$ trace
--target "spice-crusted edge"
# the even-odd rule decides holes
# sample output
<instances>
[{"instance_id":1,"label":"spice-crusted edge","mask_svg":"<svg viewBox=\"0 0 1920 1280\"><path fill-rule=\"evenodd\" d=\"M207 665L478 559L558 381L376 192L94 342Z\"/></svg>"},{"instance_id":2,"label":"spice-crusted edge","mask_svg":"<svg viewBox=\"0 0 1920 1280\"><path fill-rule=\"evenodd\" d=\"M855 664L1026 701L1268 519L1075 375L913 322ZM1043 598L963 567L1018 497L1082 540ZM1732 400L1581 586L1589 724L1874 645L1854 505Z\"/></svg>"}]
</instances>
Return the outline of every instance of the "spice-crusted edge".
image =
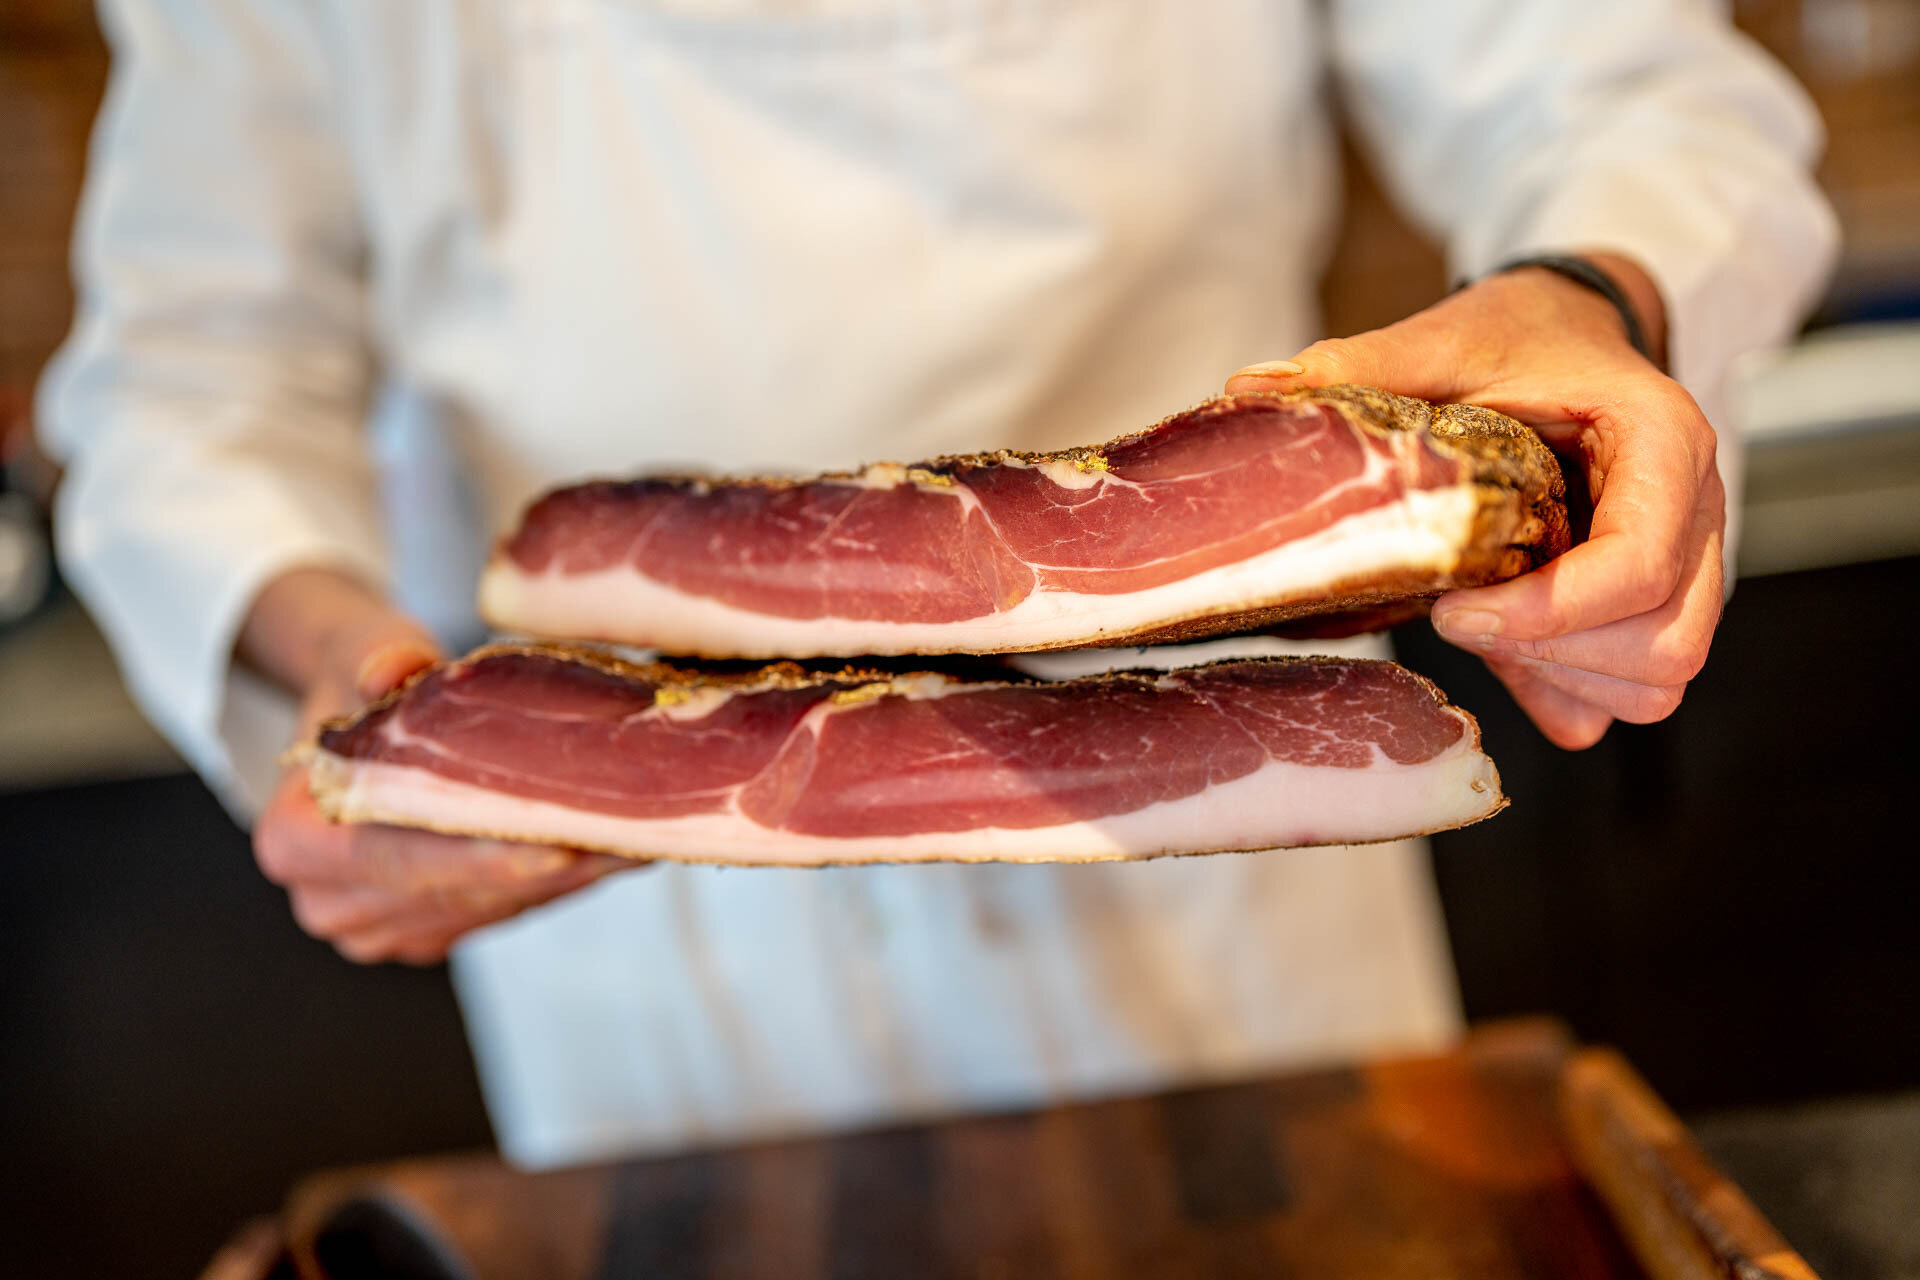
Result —
<instances>
[{"instance_id":1,"label":"spice-crusted edge","mask_svg":"<svg viewBox=\"0 0 1920 1280\"><path fill-rule=\"evenodd\" d=\"M748 474L661 470L638 476L593 476L544 490L541 496L596 484L619 485L638 481L669 485L789 489L822 483L861 483L873 467L895 467L903 484L928 476L945 481L953 472L996 465L1066 462L1088 471L1106 470L1106 454L1177 423L1218 415L1249 405L1307 403L1336 406L1349 421L1376 432L1423 432L1466 453L1490 469L1481 481L1521 492L1543 486L1550 497L1565 497L1556 459L1531 430L1505 414L1478 406L1431 402L1354 383L1288 392L1247 392L1221 395L1099 444L1044 451L1002 449L943 455L913 463L874 462L850 469L798 474ZM1495 439L1514 441L1529 460L1517 466L1512 456L1491 443Z\"/></svg>"},{"instance_id":2,"label":"spice-crusted edge","mask_svg":"<svg viewBox=\"0 0 1920 1280\"><path fill-rule=\"evenodd\" d=\"M1228 665L1280 666L1327 665L1394 668L1409 676L1442 708L1463 711L1474 730L1474 747L1479 747L1478 722L1455 703L1428 677L1390 660L1340 656L1262 655L1218 658L1174 668L1120 667L1054 681L1007 667L1003 678L978 679L933 665L918 669L887 669L849 664L836 670L813 669L791 660L773 661L745 671L705 669L682 662L634 660L593 644L534 641L489 643L414 672L398 686L354 712L322 722L311 741L314 746L327 734L348 729L405 698L416 686L437 674L509 657L532 657L589 667L627 681L689 690L708 688L745 693L836 685L853 687L933 675L951 681L964 690L1041 686L1056 688L1108 683L1156 684L1161 678Z\"/></svg>"}]
</instances>

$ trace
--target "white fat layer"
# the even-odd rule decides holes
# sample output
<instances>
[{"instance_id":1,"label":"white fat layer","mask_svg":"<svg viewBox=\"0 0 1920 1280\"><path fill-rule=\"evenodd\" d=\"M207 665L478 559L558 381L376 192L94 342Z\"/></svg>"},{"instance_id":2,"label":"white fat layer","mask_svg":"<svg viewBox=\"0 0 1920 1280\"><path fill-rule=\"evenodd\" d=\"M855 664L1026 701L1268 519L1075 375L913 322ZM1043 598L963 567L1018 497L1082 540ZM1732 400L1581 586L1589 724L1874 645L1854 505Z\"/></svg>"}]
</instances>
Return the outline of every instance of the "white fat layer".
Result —
<instances>
[{"instance_id":1,"label":"white fat layer","mask_svg":"<svg viewBox=\"0 0 1920 1280\"><path fill-rule=\"evenodd\" d=\"M677 590L626 564L586 573L524 573L505 556L494 557L480 585L481 611L497 627L539 635L634 640L668 651L755 658L821 656L848 653L994 652L1088 643L1104 635L1125 636L1173 621L1271 606L1318 596L1338 584L1389 572L1450 573L1471 536L1480 500L1472 484L1411 492L1395 503L1348 517L1311 536L1294 540L1255 556L1152 588L1105 594L1038 588L1010 610L945 624L865 621L833 617L791 618L757 612Z\"/></svg>"},{"instance_id":2,"label":"white fat layer","mask_svg":"<svg viewBox=\"0 0 1920 1280\"><path fill-rule=\"evenodd\" d=\"M901 696L910 700L932 700L967 691L967 685L940 674L927 672L910 674L894 678L885 682L886 691L891 694Z\"/></svg>"},{"instance_id":3,"label":"white fat layer","mask_svg":"<svg viewBox=\"0 0 1920 1280\"><path fill-rule=\"evenodd\" d=\"M909 483L922 491L953 497L960 497L961 490L950 477L939 475L925 469L894 462L882 462L868 465L857 473L819 478L814 483L883 490L896 488Z\"/></svg>"},{"instance_id":4,"label":"white fat layer","mask_svg":"<svg viewBox=\"0 0 1920 1280\"><path fill-rule=\"evenodd\" d=\"M329 812L341 820L380 822L602 850L638 857L771 866L941 861L1047 862L1139 859L1167 854L1381 841L1458 827L1491 815L1503 804L1495 768L1468 736L1435 759L1413 766L1381 764L1355 770L1274 761L1236 780L1110 818L1035 828L990 828L894 837L823 837L769 829L732 810L668 819L625 818L491 791L410 766L348 760L322 751L314 764L316 782L333 794Z\"/></svg>"},{"instance_id":5,"label":"white fat layer","mask_svg":"<svg viewBox=\"0 0 1920 1280\"><path fill-rule=\"evenodd\" d=\"M671 721L690 721L704 719L730 700L734 693L722 687L698 687L687 689L671 686L656 693L655 701L648 715Z\"/></svg>"},{"instance_id":6,"label":"white fat layer","mask_svg":"<svg viewBox=\"0 0 1920 1280\"><path fill-rule=\"evenodd\" d=\"M885 462L871 464L855 475L847 477L841 482L856 487L874 489L890 489L906 482L906 468L903 464Z\"/></svg>"},{"instance_id":7,"label":"white fat layer","mask_svg":"<svg viewBox=\"0 0 1920 1280\"><path fill-rule=\"evenodd\" d=\"M808 714L823 713L833 707L867 702L884 696L895 696L911 701L927 701L965 693L978 686L956 681L938 673L923 672L842 685L831 692L827 701ZM716 685L685 687L669 684L656 692L653 706L638 714L642 719L657 718L680 722L705 719L735 697L781 687L775 683L734 686ZM382 734L397 743L408 735L395 718L382 726Z\"/></svg>"},{"instance_id":8,"label":"white fat layer","mask_svg":"<svg viewBox=\"0 0 1920 1280\"><path fill-rule=\"evenodd\" d=\"M1081 465L1068 458L1048 458L1034 464L1057 487L1067 490L1085 490L1102 483L1123 483L1100 467Z\"/></svg>"}]
</instances>

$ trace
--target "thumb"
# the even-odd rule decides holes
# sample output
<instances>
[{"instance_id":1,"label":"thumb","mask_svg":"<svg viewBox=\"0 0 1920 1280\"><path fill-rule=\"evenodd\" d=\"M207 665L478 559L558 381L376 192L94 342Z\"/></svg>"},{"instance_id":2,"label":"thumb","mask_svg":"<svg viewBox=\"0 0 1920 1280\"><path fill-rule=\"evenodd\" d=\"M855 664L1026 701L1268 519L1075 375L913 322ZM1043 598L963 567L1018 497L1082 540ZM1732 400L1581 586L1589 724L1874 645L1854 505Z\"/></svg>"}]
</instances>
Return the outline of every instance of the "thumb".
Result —
<instances>
[{"instance_id":1,"label":"thumb","mask_svg":"<svg viewBox=\"0 0 1920 1280\"><path fill-rule=\"evenodd\" d=\"M1403 323L1345 338L1324 339L1310 345L1288 360L1257 363L1237 371L1225 384L1228 393L1310 389L1339 384L1364 385L1431 400L1450 400L1458 393L1457 365L1442 333Z\"/></svg>"},{"instance_id":2,"label":"thumb","mask_svg":"<svg viewBox=\"0 0 1920 1280\"><path fill-rule=\"evenodd\" d=\"M439 648L427 640L416 637L386 641L369 650L361 662L355 676L355 691L363 700L371 701L385 695L418 671L433 665L440 660Z\"/></svg>"}]
</instances>

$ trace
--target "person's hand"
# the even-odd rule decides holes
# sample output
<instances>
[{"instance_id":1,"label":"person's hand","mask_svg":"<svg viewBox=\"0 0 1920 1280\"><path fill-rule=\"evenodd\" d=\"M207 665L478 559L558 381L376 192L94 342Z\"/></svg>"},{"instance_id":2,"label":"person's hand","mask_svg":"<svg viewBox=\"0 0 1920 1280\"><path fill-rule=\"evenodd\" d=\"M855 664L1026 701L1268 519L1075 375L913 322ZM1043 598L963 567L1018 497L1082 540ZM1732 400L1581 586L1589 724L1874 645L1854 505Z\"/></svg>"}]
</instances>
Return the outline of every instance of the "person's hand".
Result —
<instances>
[{"instance_id":1,"label":"person's hand","mask_svg":"<svg viewBox=\"0 0 1920 1280\"><path fill-rule=\"evenodd\" d=\"M303 929L357 962L437 963L460 936L586 885L610 873L645 864L606 855L367 824L336 824L323 817L311 795L306 767L288 767L254 830L254 851L263 874L287 890L294 916ZM311 615L333 619L311 645L282 645L277 654L299 653L302 741L327 719L348 713L391 690L441 656L430 634L356 586L339 579L317 583L296 573L293 589L282 578L263 596L242 649L292 634ZM305 592L296 603L287 602L288 589Z\"/></svg>"},{"instance_id":2,"label":"person's hand","mask_svg":"<svg viewBox=\"0 0 1920 1280\"><path fill-rule=\"evenodd\" d=\"M1704 662L1721 609L1725 494L1715 461L1715 434L1690 396L1630 346L1619 317L1602 297L1550 272L1533 267L1490 277L1399 323L1350 338L1316 342L1290 360L1248 367L1227 382L1229 392L1300 389L1342 383L1365 384L1420 398L1485 405L1532 425L1566 462L1570 489L1584 483L1593 505L1591 535L1569 552L1531 573L1503 584L1447 593L1436 602L1432 619L1442 637L1483 657L1546 736L1562 747L1578 749L1597 743L1614 719L1646 724L1671 714ZM1660 345L1662 320L1658 293L1643 272L1625 258L1587 254L1625 287Z\"/></svg>"}]
</instances>

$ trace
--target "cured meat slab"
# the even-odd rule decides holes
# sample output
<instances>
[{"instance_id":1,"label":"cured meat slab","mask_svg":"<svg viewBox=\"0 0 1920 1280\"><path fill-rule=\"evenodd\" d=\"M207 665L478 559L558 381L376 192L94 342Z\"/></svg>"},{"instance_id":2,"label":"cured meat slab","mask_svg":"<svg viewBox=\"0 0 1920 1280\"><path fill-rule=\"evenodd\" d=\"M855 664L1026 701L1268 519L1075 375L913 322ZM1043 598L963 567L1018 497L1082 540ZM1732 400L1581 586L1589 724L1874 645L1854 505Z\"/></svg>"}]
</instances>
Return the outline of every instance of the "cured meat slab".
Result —
<instances>
[{"instance_id":1,"label":"cured meat slab","mask_svg":"<svg viewBox=\"0 0 1920 1280\"><path fill-rule=\"evenodd\" d=\"M481 583L481 611L496 628L534 636L611 641L676 654L747 658L1008 652L1183 639L1267 627L1311 615L1380 616L1383 607L1518 575L1567 547L1563 483L1553 456L1529 429L1491 410L1413 400L1362 387L1223 397L1103 446L1046 454L998 452L798 480L659 477L578 484L542 497L497 547Z\"/></svg>"},{"instance_id":2,"label":"cured meat slab","mask_svg":"<svg viewBox=\"0 0 1920 1280\"><path fill-rule=\"evenodd\" d=\"M691 861L781 865L949 860L1080 861L1391 839L1465 825L1506 805L1473 719L1422 678L1390 662L1332 659L1242 659L1162 672L1116 672L1051 683L1018 676L977 680L934 672L810 671L792 662L721 676L562 647L494 646L433 669L355 717L325 727L309 751L313 792L327 816Z\"/></svg>"}]
</instances>

